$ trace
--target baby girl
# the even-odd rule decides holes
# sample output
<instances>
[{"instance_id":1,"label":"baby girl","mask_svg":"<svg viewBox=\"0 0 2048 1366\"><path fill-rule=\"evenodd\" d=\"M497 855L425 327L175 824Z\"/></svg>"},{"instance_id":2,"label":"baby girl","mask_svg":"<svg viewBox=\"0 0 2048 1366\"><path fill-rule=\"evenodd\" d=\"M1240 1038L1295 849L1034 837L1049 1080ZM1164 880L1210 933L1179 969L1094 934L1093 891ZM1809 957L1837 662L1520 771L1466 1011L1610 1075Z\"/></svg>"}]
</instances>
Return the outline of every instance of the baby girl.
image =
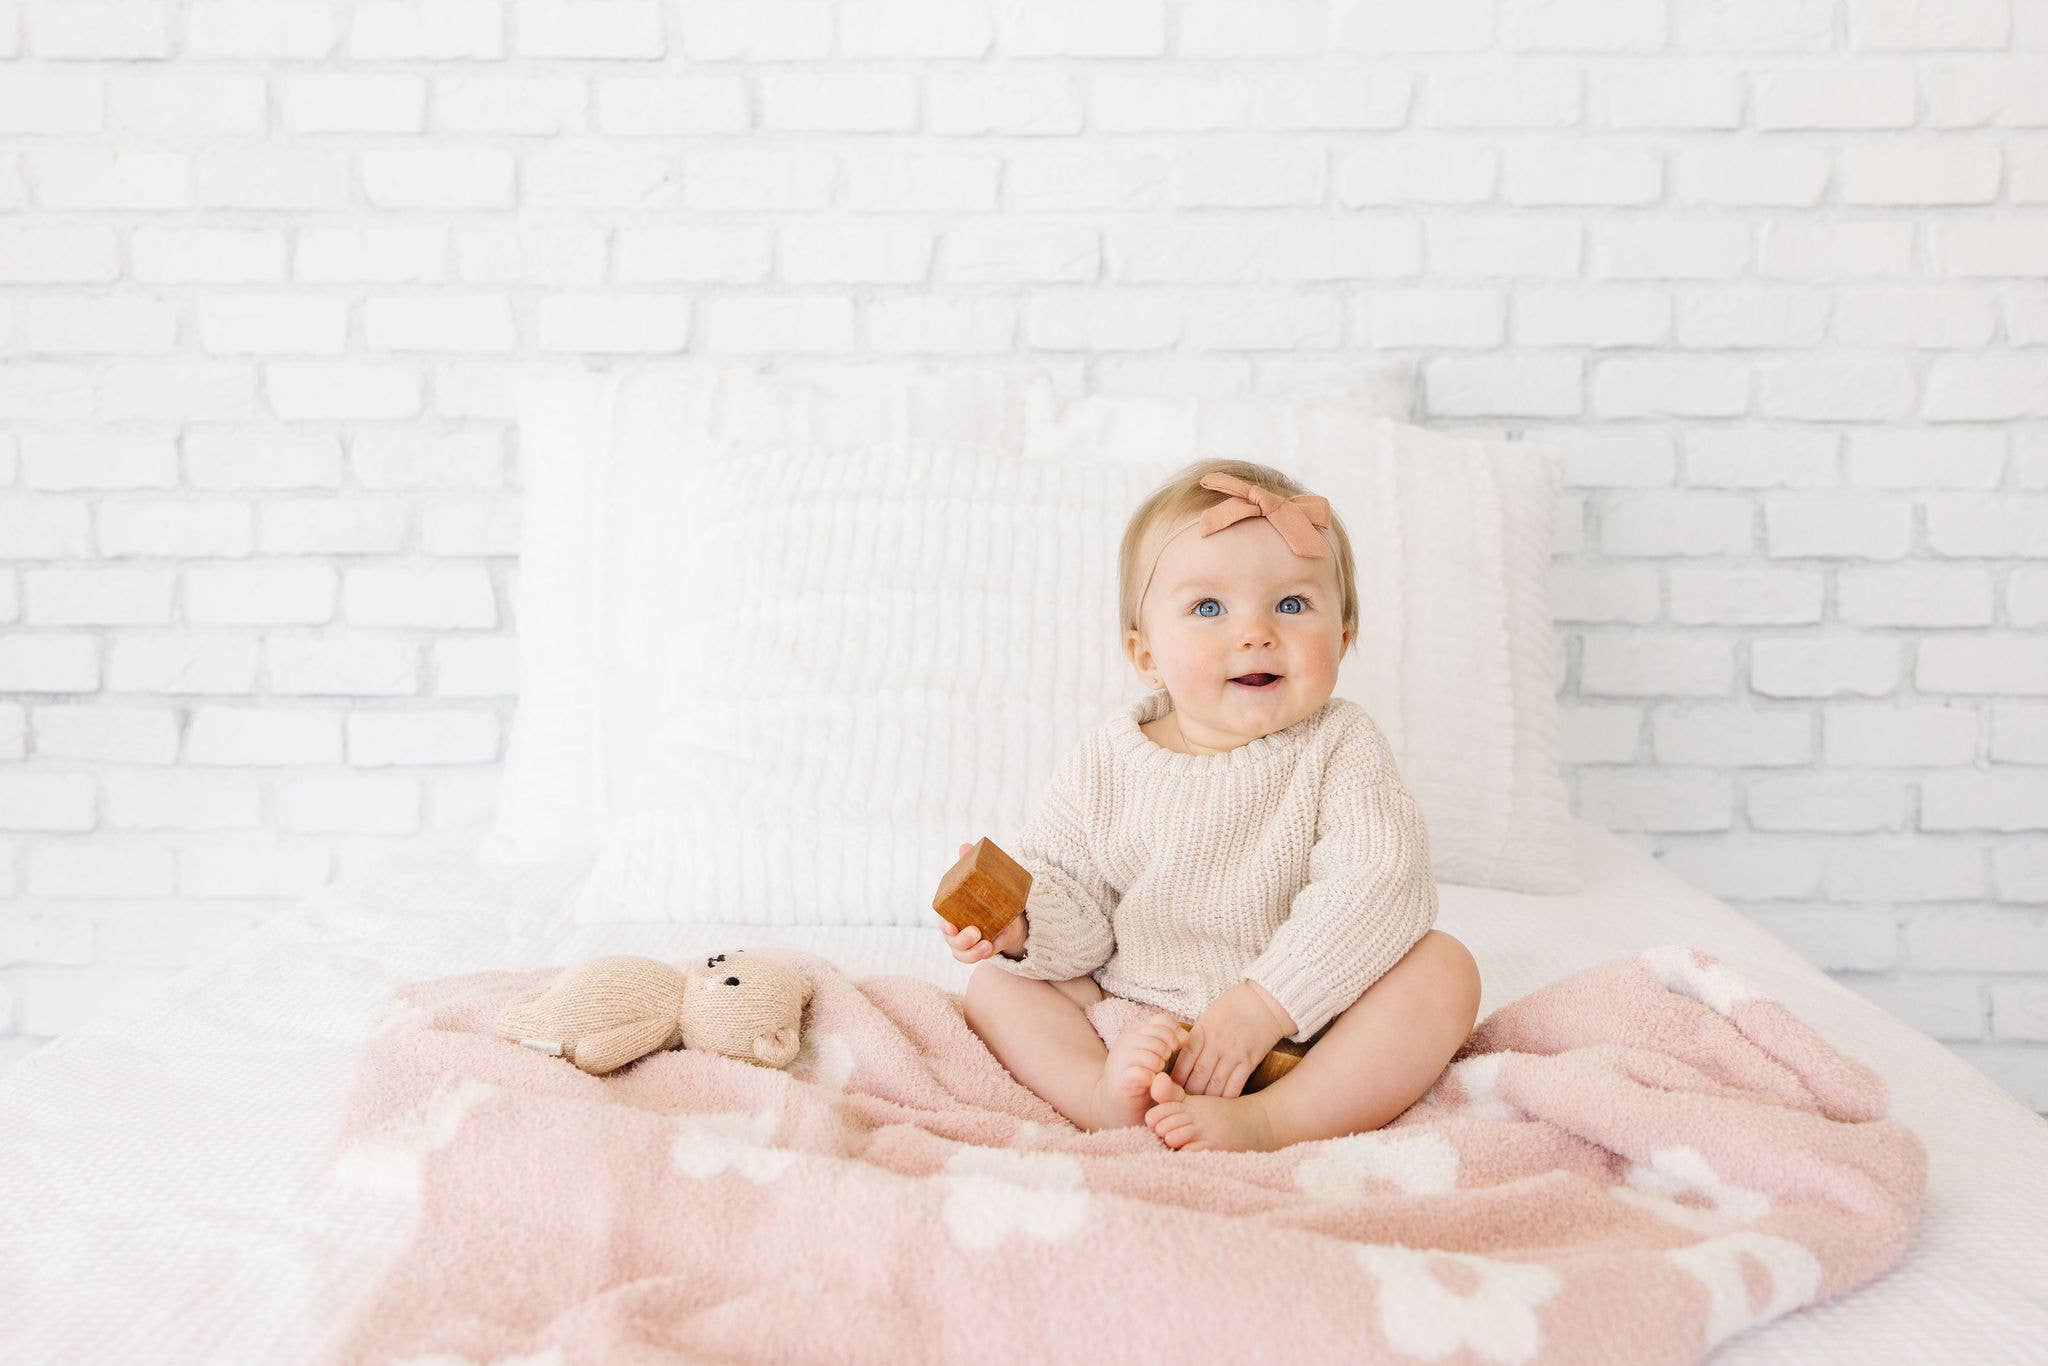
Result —
<instances>
[{"instance_id":1,"label":"baby girl","mask_svg":"<svg viewBox=\"0 0 2048 1366\"><path fill-rule=\"evenodd\" d=\"M994 939L940 922L956 960L979 963L965 991L966 1020L1007 1070L1081 1129L1147 1124L1173 1149L1266 1149L1375 1129L1401 1114L1431 1086L1473 1028L1481 991L1476 964L1460 941L1432 928L1438 910L1425 825L1380 728L1359 705L1331 695L1358 618L1351 545L1330 505L1271 468L1239 461L1200 460L1149 495L1125 530L1118 561L1125 653L1153 691L1103 721L1062 758L1040 809L1010 850L1033 877L1025 911ZM1292 1071L1251 1096L1241 1093L1250 1073L1281 1038L1313 1045ZM1087 1011L1107 998L1139 1003L1148 1013L1104 1045Z\"/></svg>"}]
</instances>

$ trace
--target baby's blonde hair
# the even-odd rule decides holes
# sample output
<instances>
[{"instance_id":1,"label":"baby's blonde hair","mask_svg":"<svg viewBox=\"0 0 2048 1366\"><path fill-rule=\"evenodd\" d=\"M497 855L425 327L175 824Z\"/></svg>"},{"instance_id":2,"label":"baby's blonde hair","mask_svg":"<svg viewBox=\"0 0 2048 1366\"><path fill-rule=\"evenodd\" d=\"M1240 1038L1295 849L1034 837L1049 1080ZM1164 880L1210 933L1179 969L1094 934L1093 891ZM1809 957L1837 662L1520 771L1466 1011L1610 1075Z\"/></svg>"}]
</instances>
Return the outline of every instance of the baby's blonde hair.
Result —
<instances>
[{"instance_id":1,"label":"baby's blonde hair","mask_svg":"<svg viewBox=\"0 0 2048 1366\"><path fill-rule=\"evenodd\" d=\"M1231 496L1202 486L1199 481L1210 473L1221 472L1265 488L1284 498L1311 492L1276 468L1241 460L1208 457L1193 462L1171 476L1141 502L1125 528L1119 551L1119 621L1124 634L1139 629L1138 612L1147 574L1165 537L1181 524ZM1333 505L1326 534L1335 555L1341 627L1355 636L1358 614L1353 552L1342 520Z\"/></svg>"}]
</instances>

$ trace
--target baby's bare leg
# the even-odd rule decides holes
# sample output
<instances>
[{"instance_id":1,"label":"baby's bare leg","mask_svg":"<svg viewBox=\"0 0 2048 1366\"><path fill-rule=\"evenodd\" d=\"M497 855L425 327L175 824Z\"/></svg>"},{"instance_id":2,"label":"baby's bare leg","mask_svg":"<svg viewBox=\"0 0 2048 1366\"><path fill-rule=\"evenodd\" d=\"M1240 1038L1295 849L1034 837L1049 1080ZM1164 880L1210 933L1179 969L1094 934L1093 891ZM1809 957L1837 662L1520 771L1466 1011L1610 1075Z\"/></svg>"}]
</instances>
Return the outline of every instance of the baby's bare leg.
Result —
<instances>
[{"instance_id":1,"label":"baby's bare leg","mask_svg":"<svg viewBox=\"0 0 2048 1366\"><path fill-rule=\"evenodd\" d=\"M1452 936L1433 930L1338 1016L1292 1070L1257 1094L1232 1098L1189 1096L1170 1077L1152 1082L1154 1105L1145 1117L1164 1141L1174 1148L1273 1148L1378 1129L1405 1111L1431 1086L1472 1031L1480 995L1480 976L1468 950Z\"/></svg>"},{"instance_id":2,"label":"baby's bare leg","mask_svg":"<svg viewBox=\"0 0 2048 1366\"><path fill-rule=\"evenodd\" d=\"M984 962L970 976L965 1003L968 1022L1006 1069L1019 1081L1084 1131L1139 1124L1149 1103L1149 1084L1180 1040L1169 1018L1162 1015L1125 1031L1114 1050L1106 1049L1084 1011L1104 996L1090 977L1053 982L1021 977Z\"/></svg>"}]
</instances>

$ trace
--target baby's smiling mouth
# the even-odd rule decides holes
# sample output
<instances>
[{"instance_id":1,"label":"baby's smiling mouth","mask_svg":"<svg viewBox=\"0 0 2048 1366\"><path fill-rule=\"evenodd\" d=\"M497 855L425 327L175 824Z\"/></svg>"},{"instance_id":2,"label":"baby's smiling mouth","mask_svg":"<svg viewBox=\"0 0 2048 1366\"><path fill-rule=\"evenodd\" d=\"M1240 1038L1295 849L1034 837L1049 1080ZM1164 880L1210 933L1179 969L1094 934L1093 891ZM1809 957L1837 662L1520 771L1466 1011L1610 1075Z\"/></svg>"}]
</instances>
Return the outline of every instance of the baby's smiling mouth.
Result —
<instances>
[{"instance_id":1,"label":"baby's smiling mouth","mask_svg":"<svg viewBox=\"0 0 2048 1366\"><path fill-rule=\"evenodd\" d=\"M1283 676L1269 673L1252 673L1234 677L1228 680L1233 684L1255 690L1264 690L1276 686Z\"/></svg>"}]
</instances>

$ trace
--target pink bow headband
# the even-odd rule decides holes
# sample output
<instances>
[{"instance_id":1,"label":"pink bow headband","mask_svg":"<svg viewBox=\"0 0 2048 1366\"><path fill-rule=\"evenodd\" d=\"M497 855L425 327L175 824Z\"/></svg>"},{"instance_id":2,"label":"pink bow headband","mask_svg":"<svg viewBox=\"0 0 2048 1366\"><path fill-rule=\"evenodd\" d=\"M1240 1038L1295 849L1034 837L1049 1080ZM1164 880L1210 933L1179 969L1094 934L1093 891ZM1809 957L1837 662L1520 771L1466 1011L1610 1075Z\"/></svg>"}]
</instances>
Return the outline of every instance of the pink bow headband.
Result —
<instances>
[{"instance_id":1,"label":"pink bow headband","mask_svg":"<svg viewBox=\"0 0 2048 1366\"><path fill-rule=\"evenodd\" d=\"M1184 531L1199 524L1203 536L1211 535L1246 518L1262 516L1269 520L1295 554L1305 558L1324 558L1332 552L1316 528L1327 528L1331 521L1328 499L1310 493L1284 498L1260 485L1218 471L1203 476L1199 486L1232 495L1205 510L1198 518L1184 523L1159 542L1138 599L1142 602L1166 545Z\"/></svg>"}]
</instances>

